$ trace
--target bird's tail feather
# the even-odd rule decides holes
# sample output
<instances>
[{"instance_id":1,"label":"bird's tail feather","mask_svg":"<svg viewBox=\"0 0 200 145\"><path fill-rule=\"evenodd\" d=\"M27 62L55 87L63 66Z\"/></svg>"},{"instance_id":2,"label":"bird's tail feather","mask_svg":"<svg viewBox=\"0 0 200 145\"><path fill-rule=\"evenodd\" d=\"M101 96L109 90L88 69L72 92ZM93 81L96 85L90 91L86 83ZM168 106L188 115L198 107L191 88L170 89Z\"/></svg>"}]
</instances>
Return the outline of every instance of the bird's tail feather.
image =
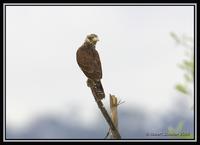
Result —
<instances>
[{"instance_id":1,"label":"bird's tail feather","mask_svg":"<svg viewBox=\"0 0 200 145\"><path fill-rule=\"evenodd\" d=\"M103 87L100 80L98 81L93 81L93 85L91 87L90 85L93 95L98 98L95 99L99 100L103 100L101 99L105 98L105 95Z\"/></svg>"},{"instance_id":2,"label":"bird's tail feather","mask_svg":"<svg viewBox=\"0 0 200 145\"><path fill-rule=\"evenodd\" d=\"M101 83L101 81L95 82L96 84L96 90L99 97L99 99L101 99L105 98L105 95L103 87Z\"/></svg>"}]
</instances>

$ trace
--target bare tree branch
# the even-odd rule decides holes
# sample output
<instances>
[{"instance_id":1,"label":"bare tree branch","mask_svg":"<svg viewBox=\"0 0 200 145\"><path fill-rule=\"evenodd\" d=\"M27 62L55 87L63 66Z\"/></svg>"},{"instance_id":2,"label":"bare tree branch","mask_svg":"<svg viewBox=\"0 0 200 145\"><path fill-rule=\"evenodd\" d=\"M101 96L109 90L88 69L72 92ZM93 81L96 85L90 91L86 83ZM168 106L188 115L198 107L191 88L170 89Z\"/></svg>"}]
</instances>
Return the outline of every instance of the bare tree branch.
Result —
<instances>
[{"instance_id":1,"label":"bare tree branch","mask_svg":"<svg viewBox=\"0 0 200 145\"><path fill-rule=\"evenodd\" d=\"M117 128L115 126L112 120L104 106L101 100L96 99L99 98L98 95L99 94L96 94L94 90L95 90L94 86L92 85L88 86L90 87L93 95L98 106L100 110L107 122L110 127L112 135L114 139L121 139L121 137L119 133Z\"/></svg>"},{"instance_id":2,"label":"bare tree branch","mask_svg":"<svg viewBox=\"0 0 200 145\"><path fill-rule=\"evenodd\" d=\"M111 114L111 118L116 128L117 130L118 128L118 117L117 108L118 104L117 97L115 97L115 96L110 94L110 106ZM114 138L113 134L112 133L112 138Z\"/></svg>"}]
</instances>

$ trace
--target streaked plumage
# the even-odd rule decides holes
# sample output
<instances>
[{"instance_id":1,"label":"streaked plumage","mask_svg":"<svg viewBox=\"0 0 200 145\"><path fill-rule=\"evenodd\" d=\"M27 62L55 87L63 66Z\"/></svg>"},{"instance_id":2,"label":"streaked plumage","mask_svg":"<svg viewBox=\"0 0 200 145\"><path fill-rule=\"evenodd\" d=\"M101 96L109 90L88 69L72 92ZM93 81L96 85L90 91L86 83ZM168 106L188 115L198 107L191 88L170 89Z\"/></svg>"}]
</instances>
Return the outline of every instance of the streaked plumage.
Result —
<instances>
[{"instance_id":1,"label":"streaked plumage","mask_svg":"<svg viewBox=\"0 0 200 145\"><path fill-rule=\"evenodd\" d=\"M93 83L95 87L93 91L95 91L95 93L97 93L100 100L104 98L105 96L104 90L101 83L102 75L102 70L100 58L98 53L95 47L98 40L98 36L95 34L91 34L87 36L85 41L78 49L76 55L77 62L79 66L85 75L87 76L88 80L87 82L89 86L92 82Z\"/></svg>"}]
</instances>

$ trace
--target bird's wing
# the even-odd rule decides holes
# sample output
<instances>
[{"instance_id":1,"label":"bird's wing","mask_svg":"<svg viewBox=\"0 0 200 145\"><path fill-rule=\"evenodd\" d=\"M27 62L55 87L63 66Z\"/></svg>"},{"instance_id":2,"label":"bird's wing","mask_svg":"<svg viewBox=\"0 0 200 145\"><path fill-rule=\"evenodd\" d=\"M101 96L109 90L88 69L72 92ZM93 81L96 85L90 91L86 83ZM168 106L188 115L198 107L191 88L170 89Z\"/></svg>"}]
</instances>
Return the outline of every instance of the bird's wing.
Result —
<instances>
[{"instance_id":1,"label":"bird's wing","mask_svg":"<svg viewBox=\"0 0 200 145\"><path fill-rule=\"evenodd\" d=\"M97 51L95 51L94 64L95 68L95 72L99 79L103 78L102 77L102 72L101 61L99 55Z\"/></svg>"},{"instance_id":2,"label":"bird's wing","mask_svg":"<svg viewBox=\"0 0 200 145\"><path fill-rule=\"evenodd\" d=\"M83 54L84 55L81 54L77 56L77 61L80 67L84 72L89 73L93 73L94 71L94 69L93 64L91 58L88 57Z\"/></svg>"},{"instance_id":3,"label":"bird's wing","mask_svg":"<svg viewBox=\"0 0 200 145\"><path fill-rule=\"evenodd\" d=\"M102 77L102 72L100 59L97 51L94 52L94 55L89 55L86 53L82 51L78 51L77 54L77 61L80 67L86 76L92 79L101 79Z\"/></svg>"}]
</instances>

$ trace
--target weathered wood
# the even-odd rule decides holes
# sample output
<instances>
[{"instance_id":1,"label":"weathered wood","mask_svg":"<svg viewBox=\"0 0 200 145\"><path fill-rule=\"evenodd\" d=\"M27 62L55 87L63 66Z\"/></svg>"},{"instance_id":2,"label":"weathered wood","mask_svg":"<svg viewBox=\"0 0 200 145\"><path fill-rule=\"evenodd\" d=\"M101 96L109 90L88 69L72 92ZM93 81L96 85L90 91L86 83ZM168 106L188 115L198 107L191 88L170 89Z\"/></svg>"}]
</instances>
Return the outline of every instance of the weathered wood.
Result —
<instances>
[{"instance_id":1,"label":"weathered wood","mask_svg":"<svg viewBox=\"0 0 200 145\"><path fill-rule=\"evenodd\" d=\"M116 128L117 130L118 128L118 115L117 108L118 104L117 97L115 97L115 96L110 94L110 103L111 117L112 121L114 124ZM113 136L112 134L112 138L115 138Z\"/></svg>"},{"instance_id":2,"label":"weathered wood","mask_svg":"<svg viewBox=\"0 0 200 145\"><path fill-rule=\"evenodd\" d=\"M93 87L95 86L92 85L88 87L92 88L91 89L92 93L99 108L104 117L108 124L111 130L111 132L114 140L115 139L121 139L121 137L119 133L117 127L116 129L115 125L112 120L110 116L104 106L102 102L103 101L96 99L98 98L98 94L96 94Z\"/></svg>"}]
</instances>

